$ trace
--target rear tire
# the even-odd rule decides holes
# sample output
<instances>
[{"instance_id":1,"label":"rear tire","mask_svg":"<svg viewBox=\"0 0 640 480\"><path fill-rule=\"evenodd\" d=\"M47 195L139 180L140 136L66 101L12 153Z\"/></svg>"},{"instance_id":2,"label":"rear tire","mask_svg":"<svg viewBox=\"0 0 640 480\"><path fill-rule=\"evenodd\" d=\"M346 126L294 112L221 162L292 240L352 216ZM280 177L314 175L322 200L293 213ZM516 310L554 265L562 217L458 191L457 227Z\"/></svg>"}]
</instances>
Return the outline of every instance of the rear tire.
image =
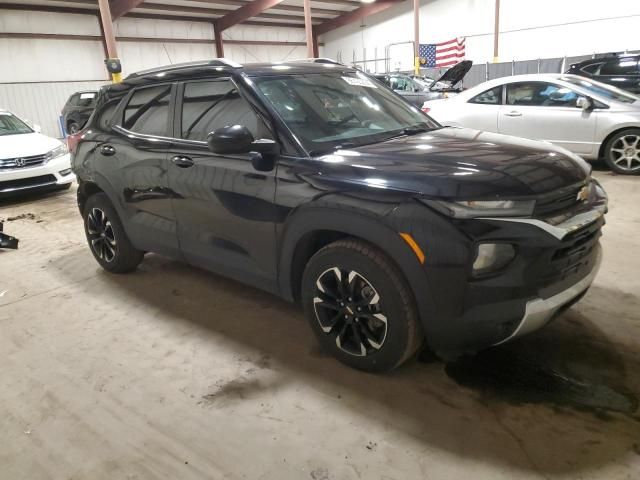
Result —
<instances>
[{"instance_id":1,"label":"rear tire","mask_svg":"<svg viewBox=\"0 0 640 480\"><path fill-rule=\"evenodd\" d=\"M365 242L354 239L342 239L322 248L309 261L304 272L302 282L302 301L306 316L322 347L343 363L360 370L375 372L389 371L401 365L417 351L423 342L423 336L419 325L417 311L411 291L398 267L380 250Z\"/></svg>"},{"instance_id":2,"label":"rear tire","mask_svg":"<svg viewBox=\"0 0 640 480\"><path fill-rule=\"evenodd\" d=\"M126 273L135 270L143 258L144 253L133 246L127 236L120 219L106 194L102 193L96 193L87 199L83 212L85 232L90 250L99 264L106 270L113 273Z\"/></svg>"},{"instance_id":3,"label":"rear tire","mask_svg":"<svg viewBox=\"0 0 640 480\"><path fill-rule=\"evenodd\" d=\"M606 143L604 150L605 161L612 171L625 175L640 175L640 129L636 128L630 128L617 133Z\"/></svg>"}]
</instances>

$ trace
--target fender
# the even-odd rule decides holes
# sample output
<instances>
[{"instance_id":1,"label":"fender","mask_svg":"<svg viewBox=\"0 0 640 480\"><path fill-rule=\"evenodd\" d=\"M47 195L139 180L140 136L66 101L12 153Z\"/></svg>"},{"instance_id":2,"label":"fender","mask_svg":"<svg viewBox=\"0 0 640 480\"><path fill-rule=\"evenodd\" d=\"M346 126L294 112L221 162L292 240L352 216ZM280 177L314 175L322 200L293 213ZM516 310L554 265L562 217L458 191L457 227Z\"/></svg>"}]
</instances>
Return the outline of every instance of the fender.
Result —
<instances>
[{"instance_id":1,"label":"fender","mask_svg":"<svg viewBox=\"0 0 640 480\"><path fill-rule=\"evenodd\" d=\"M413 251L395 231L378 218L368 216L364 213L356 212L352 209L345 211L335 207L317 206L310 205L299 209L289 217L282 238L279 258L278 283L281 295L289 301L296 301L294 269L295 263L296 249L305 236L316 231L325 230L333 231L359 238L372 244L379 248L393 260L405 277L414 297L424 331L428 329L425 320L434 316L430 290L425 272Z\"/></svg>"}]
</instances>

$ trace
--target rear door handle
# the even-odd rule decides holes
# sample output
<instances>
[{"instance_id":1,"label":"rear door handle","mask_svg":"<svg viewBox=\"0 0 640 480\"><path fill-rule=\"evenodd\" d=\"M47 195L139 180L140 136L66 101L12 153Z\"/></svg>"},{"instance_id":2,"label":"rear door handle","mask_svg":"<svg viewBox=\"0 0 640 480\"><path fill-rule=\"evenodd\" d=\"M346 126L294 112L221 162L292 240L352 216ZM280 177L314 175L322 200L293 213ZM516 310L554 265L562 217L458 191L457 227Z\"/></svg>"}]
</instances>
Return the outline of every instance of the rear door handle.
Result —
<instances>
[{"instance_id":1,"label":"rear door handle","mask_svg":"<svg viewBox=\"0 0 640 480\"><path fill-rule=\"evenodd\" d=\"M190 158L185 156L174 156L171 160L175 165L181 168L188 168L194 165L194 161Z\"/></svg>"},{"instance_id":2,"label":"rear door handle","mask_svg":"<svg viewBox=\"0 0 640 480\"><path fill-rule=\"evenodd\" d=\"M103 145L100 149L100 153L105 156L112 156L116 154L116 148L110 145Z\"/></svg>"},{"instance_id":3,"label":"rear door handle","mask_svg":"<svg viewBox=\"0 0 640 480\"><path fill-rule=\"evenodd\" d=\"M512 111L504 114L506 116L513 117L517 117L522 116L522 113L517 111Z\"/></svg>"}]
</instances>

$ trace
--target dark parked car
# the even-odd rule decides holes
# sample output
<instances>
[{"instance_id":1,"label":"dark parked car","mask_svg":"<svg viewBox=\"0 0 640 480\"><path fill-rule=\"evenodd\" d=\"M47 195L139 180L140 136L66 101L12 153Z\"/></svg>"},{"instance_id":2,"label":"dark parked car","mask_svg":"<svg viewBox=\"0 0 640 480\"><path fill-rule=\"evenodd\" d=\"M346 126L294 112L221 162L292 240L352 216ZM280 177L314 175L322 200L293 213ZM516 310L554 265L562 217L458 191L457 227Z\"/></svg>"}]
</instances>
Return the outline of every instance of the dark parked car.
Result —
<instances>
[{"instance_id":1,"label":"dark parked car","mask_svg":"<svg viewBox=\"0 0 640 480\"><path fill-rule=\"evenodd\" d=\"M631 92L635 94L640 94L640 55L629 55L619 56L615 55L605 57L590 59L571 65L567 73L579 75L612 85Z\"/></svg>"},{"instance_id":2,"label":"dark parked car","mask_svg":"<svg viewBox=\"0 0 640 480\"><path fill-rule=\"evenodd\" d=\"M399 73L379 74L374 75L377 80L383 83L397 93L404 97L411 103L421 109L425 101L440 99L453 95L463 90L460 84L472 66L472 61L467 60L459 63L448 69L442 76L435 80L424 77L417 78L407 75Z\"/></svg>"},{"instance_id":3,"label":"dark parked car","mask_svg":"<svg viewBox=\"0 0 640 480\"><path fill-rule=\"evenodd\" d=\"M74 134L81 130L93 112L98 91L83 91L77 92L70 96L65 105L62 111L63 123L65 129L68 134Z\"/></svg>"},{"instance_id":4,"label":"dark parked car","mask_svg":"<svg viewBox=\"0 0 640 480\"><path fill-rule=\"evenodd\" d=\"M391 370L412 356L424 342L442 357L452 357L504 342L540 327L586 293L597 271L600 257L599 239L607 198L584 160L550 144L456 128L444 128L357 70L339 64L298 63L239 65L220 60L143 71L100 91L96 113L74 148L73 167L79 181L78 201L90 250L102 268L115 273L134 271L147 252L157 252L253 285L301 304L321 344L341 361L365 371Z\"/></svg>"}]
</instances>

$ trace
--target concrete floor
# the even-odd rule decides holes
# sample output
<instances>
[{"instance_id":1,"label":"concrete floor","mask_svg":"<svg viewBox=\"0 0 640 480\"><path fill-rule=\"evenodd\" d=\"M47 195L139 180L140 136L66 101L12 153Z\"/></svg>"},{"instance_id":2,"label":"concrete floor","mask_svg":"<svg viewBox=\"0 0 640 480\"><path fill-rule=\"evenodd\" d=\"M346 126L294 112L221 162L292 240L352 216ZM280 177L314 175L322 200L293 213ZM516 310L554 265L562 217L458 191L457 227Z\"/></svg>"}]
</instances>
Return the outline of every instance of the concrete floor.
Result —
<instances>
[{"instance_id":1,"label":"concrete floor","mask_svg":"<svg viewBox=\"0 0 640 480\"><path fill-rule=\"evenodd\" d=\"M596 174L610 194L611 208L603 240L605 257L600 274L586 297L557 321L533 335L459 364L445 365L436 361L415 361L388 376L373 376L351 370L320 353L299 309L265 293L173 261L150 255L134 275L114 276L101 271L86 246L73 190L0 204L0 218L24 217L5 222L5 231L20 238L20 250L0 252L0 479L6 479L274 479L445 479L577 478L640 479L640 419L636 399L640 390L640 180L600 171Z\"/></svg>"}]
</instances>

